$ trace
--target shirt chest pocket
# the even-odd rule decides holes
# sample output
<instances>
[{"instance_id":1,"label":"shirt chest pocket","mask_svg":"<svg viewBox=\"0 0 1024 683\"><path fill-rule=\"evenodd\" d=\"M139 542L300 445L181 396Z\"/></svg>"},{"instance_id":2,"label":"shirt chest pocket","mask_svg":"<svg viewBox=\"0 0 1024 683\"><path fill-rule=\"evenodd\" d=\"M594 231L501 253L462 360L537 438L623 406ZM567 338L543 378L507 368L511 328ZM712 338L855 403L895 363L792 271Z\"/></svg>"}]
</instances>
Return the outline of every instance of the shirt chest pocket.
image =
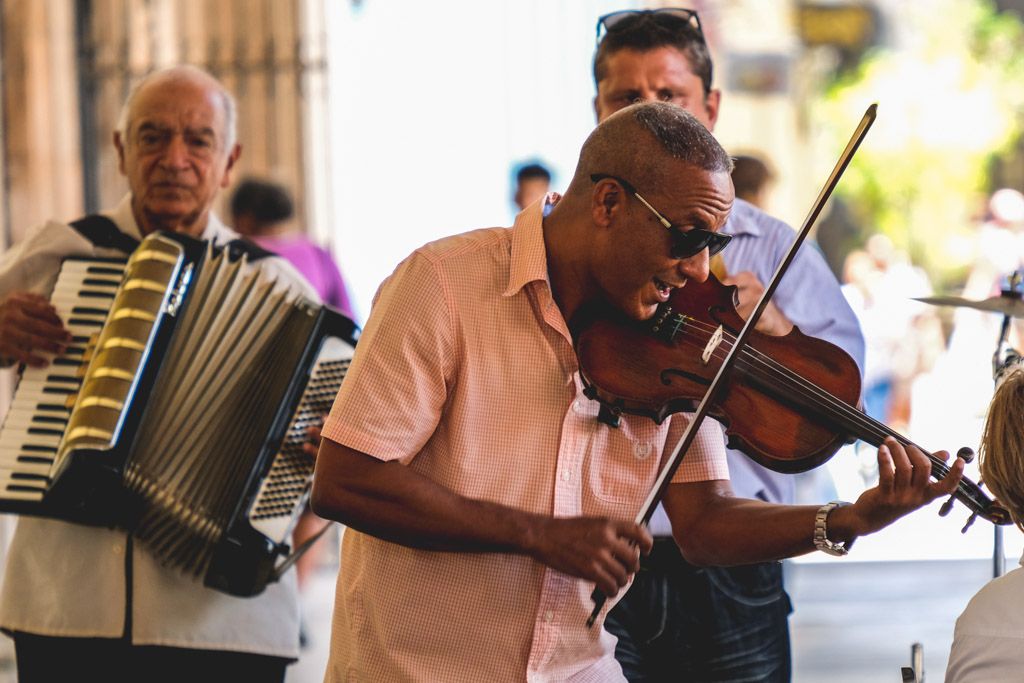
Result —
<instances>
[{"instance_id":1,"label":"shirt chest pocket","mask_svg":"<svg viewBox=\"0 0 1024 683\"><path fill-rule=\"evenodd\" d=\"M595 436L593 447L587 459L588 466L586 471L588 487L599 501L618 505L629 504L636 508L646 498L657 477L667 425L659 426L649 419L630 416L622 418L618 428L603 426ZM634 514L635 510L627 514Z\"/></svg>"}]
</instances>

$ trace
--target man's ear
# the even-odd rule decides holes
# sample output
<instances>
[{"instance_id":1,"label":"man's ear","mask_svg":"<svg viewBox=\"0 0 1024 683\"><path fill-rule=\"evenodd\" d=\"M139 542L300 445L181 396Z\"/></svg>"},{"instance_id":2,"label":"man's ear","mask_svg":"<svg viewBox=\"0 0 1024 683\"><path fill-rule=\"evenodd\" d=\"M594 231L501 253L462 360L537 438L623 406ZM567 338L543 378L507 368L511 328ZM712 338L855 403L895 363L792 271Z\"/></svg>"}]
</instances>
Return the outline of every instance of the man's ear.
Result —
<instances>
[{"instance_id":1,"label":"man's ear","mask_svg":"<svg viewBox=\"0 0 1024 683\"><path fill-rule=\"evenodd\" d=\"M119 131L114 131L113 136L113 141L118 157L118 167L121 174L126 176L125 165L125 155L124 142L121 138Z\"/></svg>"},{"instance_id":2,"label":"man's ear","mask_svg":"<svg viewBox=\"0 0 1024 683\"><path fill-rule=\"evenodd\" d=\"M221 188L226 188L231 184L232 172L233 169L242 152L242 146L237 142L233 147L227 159L224 173L220 184Z\"/></svg>"},{"instance_id":3,"label":"man's ear","mask_svg":"<svg viewBox=\"0 0 1024 683\"><path fill-rule=\"evenodd\" d=\"M595 185L592 196L592 217L595 223L602 227L607 227L613 219L623 208L623 194L621 190L614 182L603 180Z\"/></svg>"},{"instance_id":4,"label":"man's ear","mask_svg":"<svg viewBox=\"0 0 1024 683\"><path fill-rule=\"evenodd\" d=\"M706 97L704 105L709 123L709 132L713 132L719 113L721 98L721 91L718 89L712 89Z\"/></svg>"}]
</instances>

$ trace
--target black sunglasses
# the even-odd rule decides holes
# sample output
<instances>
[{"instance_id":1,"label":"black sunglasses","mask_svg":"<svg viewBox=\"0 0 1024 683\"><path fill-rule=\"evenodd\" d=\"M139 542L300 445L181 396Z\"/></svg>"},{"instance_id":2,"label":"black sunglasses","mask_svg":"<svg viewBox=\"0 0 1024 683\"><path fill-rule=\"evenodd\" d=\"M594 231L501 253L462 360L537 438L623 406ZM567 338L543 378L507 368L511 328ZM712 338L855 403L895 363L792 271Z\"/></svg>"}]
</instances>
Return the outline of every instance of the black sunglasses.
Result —
<instances>
[{"instance_id":1,"label":"black sunglasses","mask_svg":"<svg viewBox=\"0 0 1024 683\"><path fill-rule=\"evenodd\" d=\"M605 179L610 179L615 181L653 213L661 224L670 231L672 242L670 249L670 256L674 259L686 259L700 253L706 248L709 252L709 257L721 252L731 241L732 235L715 232L700 228L695 228L685 231L671 222L652 206L636 189L632 184L619 177L608 174L591 174L591 180L595 183Z\"/></svg>"},{"instance_id":2,"label":"black sunglasses","mask_svg":"<svg viewBox=\"0 0 1024 683\"><path fill-rule=\"evenodd\" d=\"M685 8L660 8L651 10L625 10L609 13L598 18L596 29L596 41L599 45L604 34L614 30L617 26L630 17L642 15L650 15L652 19L667 28L678 28L686 26L695 31L698 37L703 41L704 35L697 11Z\"/></svg>"}]
</instances>

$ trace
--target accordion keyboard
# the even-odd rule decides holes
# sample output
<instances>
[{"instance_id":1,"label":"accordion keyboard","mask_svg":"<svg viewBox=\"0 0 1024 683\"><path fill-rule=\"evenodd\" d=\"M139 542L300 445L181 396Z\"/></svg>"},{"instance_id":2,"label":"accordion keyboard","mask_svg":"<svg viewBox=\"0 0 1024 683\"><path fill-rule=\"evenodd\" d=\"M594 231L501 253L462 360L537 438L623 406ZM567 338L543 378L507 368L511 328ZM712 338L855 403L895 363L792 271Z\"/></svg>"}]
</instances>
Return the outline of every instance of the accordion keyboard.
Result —
<instances>
[{"instance_id":1,"label":"accordion keyboard","mask_svg":"<svg viewBox=\"0 0 1024 683\"><path fill-rule=\"evenodd\" d=\"M49 473L82 381L96 338L104 323L123 275L124 262L89 259L68 259L63 263L50 300L72 337L71 344L45 368L25 368L0 433L0 498L30 501L39 501L49 486Z\"/></svg>"},{"instance_id":2,"label":"accordion keyboard","mask_svg":"<svg viewBox=\"0 0 1024 683\"><path fill-rule=\"evenodd\" d=\"M305 502L310 485L315 461L303 451L303 446L308 440L307 429L319 424L330 410L350 364L354 348L337 338L329 338L325 343L318 358L280 450L254 501L248 517L252 526L269 538L279 543L287 542L291 526Z\"/></svg>"}]
</instances>

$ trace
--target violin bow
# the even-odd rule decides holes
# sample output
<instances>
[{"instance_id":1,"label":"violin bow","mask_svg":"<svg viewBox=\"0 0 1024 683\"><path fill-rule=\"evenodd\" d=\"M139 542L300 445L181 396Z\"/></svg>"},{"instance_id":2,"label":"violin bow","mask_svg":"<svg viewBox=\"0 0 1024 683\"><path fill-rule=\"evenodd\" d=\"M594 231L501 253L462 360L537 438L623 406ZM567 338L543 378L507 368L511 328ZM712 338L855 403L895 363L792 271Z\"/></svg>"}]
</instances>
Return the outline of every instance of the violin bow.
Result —
<instances>
[{"instance_id":1,"label":"violin bow","mask_svg":"<svg viewBox=\"0 0 1024 683\"><path fill-rule=\"evenodd\" d=\"M719 391L740 352L775 292L782 277L786 272L867 133L876 117L877 104L873 103L867 109L814 203L794 241L778 266L752 313L745 323L705 393L685 431L673 450L655 482L635 520L637 524L646 525L666 492L672 477L681 463L683 456L691 446ZM586 623L588 628L593 626L608 598L596 587L591 597L595 605Z\"/></svg>"}]
</instances>

